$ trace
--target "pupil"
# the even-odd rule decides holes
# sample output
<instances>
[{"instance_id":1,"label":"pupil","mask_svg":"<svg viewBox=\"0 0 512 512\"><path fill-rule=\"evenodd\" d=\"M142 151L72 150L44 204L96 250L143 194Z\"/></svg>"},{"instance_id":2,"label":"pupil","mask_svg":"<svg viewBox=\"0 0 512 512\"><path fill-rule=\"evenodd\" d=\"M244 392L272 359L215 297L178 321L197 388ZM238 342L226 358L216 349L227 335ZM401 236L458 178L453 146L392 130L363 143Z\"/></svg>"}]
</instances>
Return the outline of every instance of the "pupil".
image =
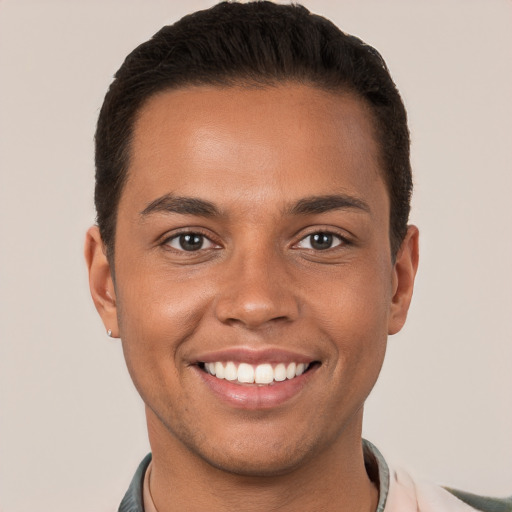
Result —
<instances>
[{"instance_id":1,"label":"pupil","mask_svg":"<svg viewBox=\"0 0 512 512\"><path fill-rule=\"evenodd\" d=\"M196 234L184 234L180 236L179 242L182 248L187 251L192 251L201 249L203 243L203 239L202 235Z\"/></svg>"},{"instance_id":2,"label":"pupil","mask_svg":"<svg viewBox=\"0 0 512 512\"><path fill-rule=\"evenodd\" d=\"M311 236L311 246L315 249L327 249L331 247L332 243L332 235L327 233L317 233Z\"/></svg>"}]
</instances>

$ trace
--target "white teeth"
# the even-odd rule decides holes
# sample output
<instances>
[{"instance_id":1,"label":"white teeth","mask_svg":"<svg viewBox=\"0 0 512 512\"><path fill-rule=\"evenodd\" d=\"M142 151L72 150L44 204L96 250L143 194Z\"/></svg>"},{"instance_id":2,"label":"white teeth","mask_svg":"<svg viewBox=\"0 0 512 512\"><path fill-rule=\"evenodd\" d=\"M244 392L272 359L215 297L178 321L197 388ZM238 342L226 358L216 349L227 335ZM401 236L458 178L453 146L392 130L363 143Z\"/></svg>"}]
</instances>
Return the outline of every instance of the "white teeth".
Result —
<instances>
[{"instance_id":1,"label":"white teeth","mask_svg":"<svg viewBox=\"0 0 512 512\"><path fill-rule=\"evenodd\" d=\"M301 363L296 366L295 375L295 376L299 376L303 374L305 369L305 365L302 363Z\"/></svg>"},{"instance_id":2,"label":"white teeth","mask_svg":"<svg viewBox=\"0 0 512 512\"><path fill-rule=\"evenodd\" d=\"M287 379L291 379L295 377L296 365L295 363L290 363L287 367L286 371L286 375Z\"/></svg>"},{"instance_id":3,"label":"white teeth","mask_svg":"<svg viewBox=\"0 0 512 512\"><path fill-rule=\"evenodd\" d=\"M286 380L286 368L284 364L280 363L275 367L274 372L274 380L275 380L279 382Z\"/></svg>"},{"instance_id":4,"label":"white teeth","mask_svg":"<svg viewBox=\"0 0 512 512\"><path fill-rule=\"evenodd\" d=\"M287 365L280 363L273 368L271 364L266 363L255 366L245 363L240 363L237 368L235 363L230 361L224 364L221 362L210 362L204 364L204 370L220 379L225 379L231 381L237 381L240 383L255 383L260 385L271 384L273 381L280 382L300 376L309 368L309 364L291 362Z\"/></svg>"},{"instance_id":5,"label":"white teeth","mask_svg":"<svg viewBox=\"0 0 512 512\"><path fill-rule=\"evenodd\" d=\"M254 379L255 383L260 384L268 384L274 380L274 370L270 364L261 364L256 367L255 372Z\"/></svg>"},{"instance_id":6,"label":"white teeth","mask_svg":"<svg viewBox=\"0 0 512 512\"><path fill-rule=\"evenodd\" d=\"M250 365L245 363L241 363L238 368L238 381L244 383L253 383L254 381L254 377L255 373L254 368Z\"/></svg>"},{"instance_id":7,"label":"white teeth","mask_svg":"<svg viewBox=\"0 0 512 512\"><path fill-rule=\"evenodd\" d=\"M226 380L232 381L237 380L238 376L237 368L233 362L229 362L226 364L224 376Z\"/></svg>"},{"instance_id":8,"label":"white teeth","mask_svg":"<svg viewBox=\"0 0 512 512\"><path fill-rule=\"evenodd\" d=\"M223 365L221 362L216 362L215 365L215 376L216 374L217 378L222 379L225 377L225 373Z\"/></svg>"}]
</instances>

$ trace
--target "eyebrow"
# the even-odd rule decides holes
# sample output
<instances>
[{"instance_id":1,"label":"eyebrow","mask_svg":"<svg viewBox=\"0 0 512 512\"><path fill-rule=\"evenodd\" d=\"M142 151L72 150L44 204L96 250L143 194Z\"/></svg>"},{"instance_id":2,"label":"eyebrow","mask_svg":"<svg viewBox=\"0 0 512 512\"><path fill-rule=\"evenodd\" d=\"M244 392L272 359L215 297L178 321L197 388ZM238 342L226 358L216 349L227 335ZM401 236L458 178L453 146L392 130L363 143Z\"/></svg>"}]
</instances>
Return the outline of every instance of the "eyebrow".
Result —
<instances>
[{"instance_id":1,"label":"eyebrow","mask_svg":"<svg viewBox=\"0 0 512 512\"><path fill-rule=\"evenodd\" d=\"M369 205L360 199L349 195L341 194L335 194L331 195L311 196L300 200L287 209L285 213L292 215L308 215L324 213L332 210L345 209L354 209L363 211L371 214L371 211Z\"/></svg>"},{"instance_id":2,"label":"eyebrow","mask_svg":"<svg viewBox=\"0 0 512 512\"><path fill-rule=\"evenodd\" d=\"M221 212L213 203L199 198L176 196L170 193L151 201L140 213L143 218L155 213L170 213L208 217L220 216ZM288 215L307 215L318 214L334 210L343 209L354 209L364 211L370 213L370 207L363 201L350 195L340 194L335 194L331 195L313 196L304 198L284 209L284 213Z\"/></svg>"},{"instance_id":3,"label":"eyebrow","mask_svg":"<svg viewBox=\"0 0 512 512\"><path fill-rule=\"evenodd\" d=\"M158 213L174 213L187 215L193 215L207 217L211 217L220 215L218 208L211 202L197 198L176 196L172 194L168 194L156 199L148 204L140 213L143 218L151 214Z\"/></svg>"}]
</instances>

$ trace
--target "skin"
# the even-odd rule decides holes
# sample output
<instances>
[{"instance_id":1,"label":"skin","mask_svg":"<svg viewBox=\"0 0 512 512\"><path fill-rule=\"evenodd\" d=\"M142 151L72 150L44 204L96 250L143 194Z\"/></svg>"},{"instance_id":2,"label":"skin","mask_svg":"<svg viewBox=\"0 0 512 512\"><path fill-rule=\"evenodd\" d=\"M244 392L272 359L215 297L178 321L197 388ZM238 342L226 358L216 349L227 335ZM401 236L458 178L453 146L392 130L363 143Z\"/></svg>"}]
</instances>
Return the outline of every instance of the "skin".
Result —
<instances>
[{"instance_id":1,"label":"skin","mask_svg":"<svg viewBox=\"0 0 512 512\"><path fill-rule=\"evenodd\" d=\"M388 194L382 176L370 112L363 102L349 94L335 94L307 86L289 83L267 88L192 87L158 94L147 102L136 122L128 178L119 204L115 251L115 284L97 227L88 230L85 251L90 273L91 293L106 328L122 340L128 370L146 405L149 436L153 454L151 492L158 510L298 510L375 511L378 493L365 472L361 446L362 407L380 372L388 336L399 331L405 322L418 262L418 230L411 226L394 262L390 251ZM248 349L281 348L304 354L318 362L306 385L291 399L269 409L242 410L218 399L199 377L194 362L200 353L241 346ZM140 214L153 202L166 194L210 201L219 211L218 216L162 211ZM335 194L358 200L357 206L298 213L292 208L301 200ZM177 236L185 231L205 235L201 250L183 251ZM333 233L333 247L312 247L310 237L315 233Z\"/></svg>"}]
</instances>

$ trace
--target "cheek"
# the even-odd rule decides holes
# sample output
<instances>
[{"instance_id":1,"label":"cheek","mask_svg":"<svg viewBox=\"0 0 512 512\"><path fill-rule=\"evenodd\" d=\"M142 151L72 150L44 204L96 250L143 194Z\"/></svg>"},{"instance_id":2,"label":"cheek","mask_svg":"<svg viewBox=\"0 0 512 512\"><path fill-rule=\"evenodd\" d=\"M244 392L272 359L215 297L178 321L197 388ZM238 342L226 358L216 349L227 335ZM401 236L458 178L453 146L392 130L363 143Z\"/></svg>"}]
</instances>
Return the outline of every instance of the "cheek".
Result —
<instances>
[{"instance_id":1,"label":"cheek","mask_svg":"<svg viewBox=\"0 0 512 512\"><path fill-rule=\"evenodd\" d=\"M156 335L160 334L166 338L167 346L172 339L179 339L180 335L186 336L188 330L193 329L197 321L203 314L208 303L211 292L205 284L205 280L184 277L171 272L163 265L156 265L150 261L146 264L142 262L126 266L126 269L120 269L119 281L123 285L117 292L120 321L120 326L122 337L136 338L141 341L147 339L155 342L162 341L159 336L153 337L150 333Z\"/></svg>"},{"instance_id":2,"label":"cheek","mask_svg":"<svg viewBox=\"0 0 512 512\"><path fill-rule=\"evenodd\" d=\"M388 262L384 261L373 261L368 265L355 265L343 277L331 280L327 289L321 294L322 300L316 303L311 314L332 349L334 356L328 363L334 381L341 381L345 384L336 390L346 394L360 393L362 397L370 391L378 376L385 355L391 296L391 281Z\"/></svg>"},{"instance_id":3,"label":"cheek","mask_svg":"<svg viewBox=\"0 0 512 512\"><path fill-rule=\"evenodd\" d=\"M183 369L179 366L181 345L192 336L204 317L209 305L210 290L194 282L184 286L162 273L156 275L146 270L138 268L118 278L122 286L116 291L117 297L119 330L126 362L131 375L141 395L145 394L142 388L156 385L157 381L173 379Z\"/></svg>"},{"instance_id":4,"label":"cheek","mask_svg":"<svg viewBox=\"0 0 512 512\"><path fill-rule=\"evenodd\" d=\"M392 293L392 285L390 265L385 259L380 260L376 258L368 262L364 261L356 262L348 268L342 268L330 279L323 279L322 290L315 290L319 300L315 303L312 315L332 333L339 333L340 341L348 343L353 339L367 338L369 344L372 339L379 340L383 337L379 335L387 332L387 323L390 309Z\"/></svg>"}]
</instances>

